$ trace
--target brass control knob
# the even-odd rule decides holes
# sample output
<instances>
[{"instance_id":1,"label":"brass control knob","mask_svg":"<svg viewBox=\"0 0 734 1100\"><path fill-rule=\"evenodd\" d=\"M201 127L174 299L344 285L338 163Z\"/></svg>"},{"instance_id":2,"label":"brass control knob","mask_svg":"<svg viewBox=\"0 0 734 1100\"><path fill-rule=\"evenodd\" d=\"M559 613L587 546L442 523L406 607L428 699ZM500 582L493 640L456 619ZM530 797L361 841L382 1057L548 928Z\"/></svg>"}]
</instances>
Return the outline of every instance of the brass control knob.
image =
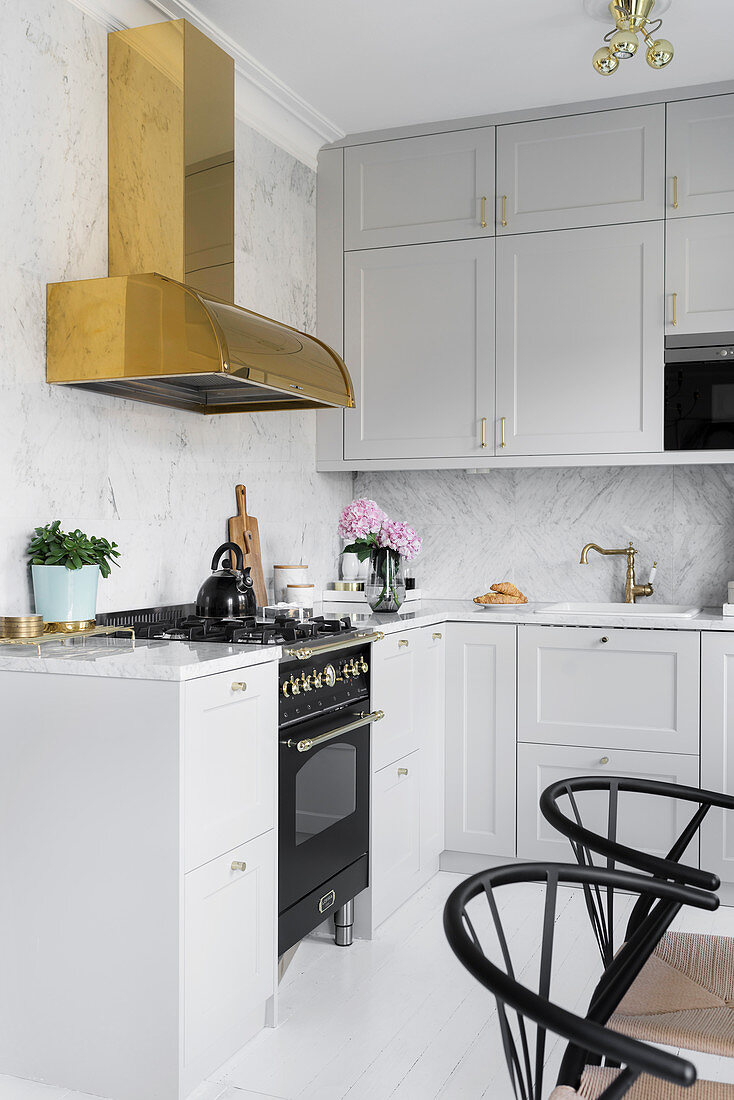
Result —
<instances>
[{"instance_id":1,"label":"brass control knob","mask_svg":"<svg viewBox=\"0 0 734 1100\"><path fill-rule=\"evenodd\" d=\"M284 697L288 698L290 695L291 683L287 680L283 682L281 690Z\"/></svg>"},{"instance_id":2,"label":"brass control knob","mask_svg":"<svg viewBox=\"0 0 734 1100\"><path fill-rule=\"evenodd\" d=\"M323 680L328 687L334 687L336 680L336 672L333 665L329 664L322 670L322 676Z\"/></svg>"},{"instance_id":3,"label":"brass control knob","mask_svg":"<svg viewBox=\"0 0 734 1100\"><path fill-rule=\"evenodd\" d=\"M291 694L295 696L300 693L300 682L298 678L291 676L290 682Z\"/></svg>"},{"instance_id":4,"label":"brass control knob","mask_svg":"<svg viewBox=\"0 0 734 1100\"><path fill-rule=\"evenodd\" d=\"M322 688L322 678L321 674L314 670L310 676L308 677L308 681L313 689Z\"/></svg>"},{"instance_id":5,"label":"brass control knob","mask_svg":"<svg viewBox=\"0 0 734 1100\"><path fill-rule=\"evenodd\" d=\"M310 682L310 677L307 677L305 673L302 673L300 679L301 687L303 692L307 692L313 689Z\"/></svg>"},{"instance_id":6,"label":"brass control knob","mask_svg":"<svg viewBox=\"0 0 734 1100\"><path fill-rule=\"evenodd\" d=\"M359 667L362 673L366 673L369 667L367 662L365 661L364 657L361 657L359 663Z\"/></svg>"}]
</instances>

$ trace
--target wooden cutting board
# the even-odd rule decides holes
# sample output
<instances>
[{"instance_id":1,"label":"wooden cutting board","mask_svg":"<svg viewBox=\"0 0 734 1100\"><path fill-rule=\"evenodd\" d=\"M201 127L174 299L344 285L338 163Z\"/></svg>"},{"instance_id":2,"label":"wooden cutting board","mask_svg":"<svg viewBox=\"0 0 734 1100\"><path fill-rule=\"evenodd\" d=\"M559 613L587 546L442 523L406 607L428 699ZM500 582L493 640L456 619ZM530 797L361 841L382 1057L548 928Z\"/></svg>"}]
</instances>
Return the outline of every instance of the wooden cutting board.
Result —
<instances>
[{"instance_id":1,"label":"wooden cutting board","mask_svg":"<svg viewBox=\"0 0 734 1100\"><path fill-rule=\"evenodd\" d=\"M237 514L228 520L229 540L240 546L243 552L245 568L250 566L258 608L267 606L268 600L262 565L259 531L257 519L247 514L246 501L246 490L244 485L240 484L235 487Z\"/></svg>"}]
</instances>

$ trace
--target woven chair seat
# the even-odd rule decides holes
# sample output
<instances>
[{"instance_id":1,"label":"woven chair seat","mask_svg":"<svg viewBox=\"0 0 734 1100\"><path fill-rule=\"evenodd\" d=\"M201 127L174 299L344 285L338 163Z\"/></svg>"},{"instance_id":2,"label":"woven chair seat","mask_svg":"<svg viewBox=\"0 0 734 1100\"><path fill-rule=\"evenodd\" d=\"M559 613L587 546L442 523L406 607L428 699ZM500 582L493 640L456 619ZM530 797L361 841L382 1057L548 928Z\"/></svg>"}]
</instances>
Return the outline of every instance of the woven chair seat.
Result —
<instances>
[{"instance_id":1,"label":"woven chair seat","mask_svg":"<svg viewBox=\"0 0 734 1100\"><path fill-rule=\"evenodd\" d=\"M665 934L629 991L608 1023L611 1028L638 1039L717 1055L734 1056L734 938L702 934L670 932Z\"/></svg>"},{"instance_id":2,"label":"woven chair seat","mask_svg":"<svg viewBox=\"0 0 734 1100\"><path fill-rule=\"evenodd\" d=\"M683 1088L643 1074L625 1095L624 1100L734 1100L734 1084L699 1080L689 1088ZM566 1086L555 1087L548 1100L596 1100L616 1077L620 1071L612 1068L592 1066L585 1069L578 1091Z\"/></svg>"}]
</instances>

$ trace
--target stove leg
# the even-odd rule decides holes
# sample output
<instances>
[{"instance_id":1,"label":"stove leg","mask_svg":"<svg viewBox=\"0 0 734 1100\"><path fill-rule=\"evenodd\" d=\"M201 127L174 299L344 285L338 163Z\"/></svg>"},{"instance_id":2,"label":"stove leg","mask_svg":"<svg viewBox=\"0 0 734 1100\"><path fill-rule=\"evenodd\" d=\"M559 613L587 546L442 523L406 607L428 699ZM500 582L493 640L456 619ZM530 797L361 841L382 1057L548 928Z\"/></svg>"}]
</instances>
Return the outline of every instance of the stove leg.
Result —
<instances>
[{"instance_id":1,"label":"stove leg","mask_svg":"<svg viewBox=\"0 0 734 1100\"><path fill-rule=\"evenodd\" d=\"M346 903L334 913L335 937L335 944L338 946L347 947L352 945L353 941L354 907L353 899Z\"/></svg>"}]
</instances>

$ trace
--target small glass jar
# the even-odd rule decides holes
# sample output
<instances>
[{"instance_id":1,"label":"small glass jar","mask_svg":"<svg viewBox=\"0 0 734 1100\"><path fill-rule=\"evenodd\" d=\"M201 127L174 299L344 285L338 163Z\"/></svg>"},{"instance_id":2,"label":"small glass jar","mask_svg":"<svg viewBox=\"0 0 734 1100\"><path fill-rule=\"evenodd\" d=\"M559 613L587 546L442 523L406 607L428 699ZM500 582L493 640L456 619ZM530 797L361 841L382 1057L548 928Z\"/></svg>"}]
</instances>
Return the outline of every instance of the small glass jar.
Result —
<instances>
[{"instance_id":1,"label":"small glass jar","mask_svg":"<svg viewBox=\"0 0 734 1100\"><path fill-rule=\"evenodd\" d=\"M315 586L312 584L288 584L286 587L286 599L288 603L296 605L301 608L307 617L313 616L315 599Z\"/></svg>"},{"instance_id":2,"label":"small glass jar","mask_svg":"<svg viewBox=\"0 0 734 1100\"><path fill-rule=\"evenodd\" d=\"M383 548L377 548L371 552L368 577L365 583L365 591L368 603L375 613L396 613L405 601L404 561L396 551Z\"/></svg>"}]
</instances>

